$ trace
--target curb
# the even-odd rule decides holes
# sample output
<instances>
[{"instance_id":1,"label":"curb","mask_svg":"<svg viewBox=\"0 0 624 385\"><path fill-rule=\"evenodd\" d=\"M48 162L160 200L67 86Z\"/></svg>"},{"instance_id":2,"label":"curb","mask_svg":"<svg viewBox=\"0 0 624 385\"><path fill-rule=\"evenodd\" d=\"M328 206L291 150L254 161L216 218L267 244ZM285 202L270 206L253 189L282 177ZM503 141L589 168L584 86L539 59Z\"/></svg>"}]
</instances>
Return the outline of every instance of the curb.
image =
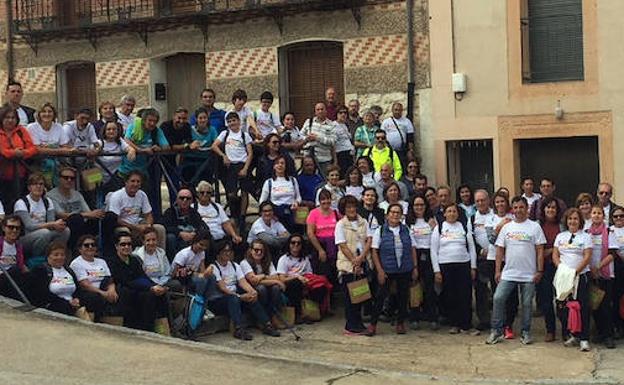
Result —
<instances>
[{"instance_id":1,"label":"curb","mask_svg":"<svg viewBox=\"0 0 624 385\"><path fill-rule=\"evenodd\" d=\"M280 356L272 356L267 354L240 350L204 342L189 341L160 335L155 333L100 323L93 323L74 317L39 308L35 308L27 312L33 314L38 318L60 322L68 322L117 335L124 335L136 337L151 342L164 344L175 347L184 348L213 353L219 353L251 358L320 367L340 371L345 371L347 375L361 374L376 375L388 377L396 377L396 376L418 380L435 381L468 384L493 384L526 385L530 384L539 385L581 385L592 384L617 385L623 383L613 378L594 378L590 380L556 379L511 380L492 378L481 378L461 379L453 377L437 376L405 371L394 371L355 365L333 363L310 359L298 359ZM4 305L24 314L23 303L6 297L0 296L0 307Z\"/></svg>"}]
</instances>

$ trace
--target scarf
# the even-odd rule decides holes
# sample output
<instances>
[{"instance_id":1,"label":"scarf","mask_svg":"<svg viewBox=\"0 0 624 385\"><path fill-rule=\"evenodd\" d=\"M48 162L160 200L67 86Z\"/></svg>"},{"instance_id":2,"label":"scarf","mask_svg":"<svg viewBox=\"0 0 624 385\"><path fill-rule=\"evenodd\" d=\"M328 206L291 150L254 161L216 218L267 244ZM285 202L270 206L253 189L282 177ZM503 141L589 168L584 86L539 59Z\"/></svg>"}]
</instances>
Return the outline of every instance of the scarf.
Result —
<instances>
[{"instance_id":1,"label":"scarf","mask_svg":"<svg viewBox=\"0 0 624 385\"><path fill-rule=\"evenodd\" d=\"M601 235L602 239L601 256L600 261L607 257L608 253L608 228L603 221L599 226L594 226L593 223L590 228L586 230L588 234L595 235ZM605 264L600 270L600 274L602 278L609 279L610 277L610 264Z\"/></svg>"}]
</instances>

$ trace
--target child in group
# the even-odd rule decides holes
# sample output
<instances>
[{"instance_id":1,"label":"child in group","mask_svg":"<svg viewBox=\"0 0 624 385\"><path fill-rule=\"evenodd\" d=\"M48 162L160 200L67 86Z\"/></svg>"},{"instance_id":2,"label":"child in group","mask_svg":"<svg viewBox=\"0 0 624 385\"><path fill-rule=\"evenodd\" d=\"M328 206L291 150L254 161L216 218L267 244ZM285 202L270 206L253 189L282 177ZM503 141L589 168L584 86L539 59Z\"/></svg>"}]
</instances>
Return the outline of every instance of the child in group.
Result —
<instances>
[{"instance_id":1,"label":"child in group","mask_svg":"<svg viewBox=\"0 0 624 385\"><path fill-rule=\"evenodd\" d=\"M226 127L227 125L227 118L231 112L235 112L239 116L240 122L240 128L242 132L250 134L254 139L262 141L262 137L259 132L254 119L254 115L250 107L246 105L248 97L246 91L239 89L233 93L231 100L234 107L226 114Z\"/></svg>"},{"instance_id":2,"label":"child in group","mask_svg":"<svg viewBox=\"0 0 624 385\"><path fill-rule=\"evenodd\" d=\"M136 156L136 151L133 147L129 146L125 140L121 137L123 129L121 125L117 122L109 122L104 126L103 137L100 148L103 154L109 153L114 154L125 153L129 160L134 160ZM98 166L103 169L103 186L107 186L111 180L115 177L118 169L122 162L122 155L106 155L99 158ZM123 185L123 181L120 177L118 184L109 188L103 188L107 191L115 191Z\"/></svg>"},{"instance_id":3,"label":"child in group","mask_svg":"<svg viewBox=\"0 0 624 385\"><path fill-rule=\"evenodd\" d=\"M279 115L274 114L270 111L274 98L271 92L265 91L260 95L260 109L254 113L254 119L261 139L264 139L268 135L272 133L282 134L284 128L280 120Z\"/></svg>"}]
</instances>

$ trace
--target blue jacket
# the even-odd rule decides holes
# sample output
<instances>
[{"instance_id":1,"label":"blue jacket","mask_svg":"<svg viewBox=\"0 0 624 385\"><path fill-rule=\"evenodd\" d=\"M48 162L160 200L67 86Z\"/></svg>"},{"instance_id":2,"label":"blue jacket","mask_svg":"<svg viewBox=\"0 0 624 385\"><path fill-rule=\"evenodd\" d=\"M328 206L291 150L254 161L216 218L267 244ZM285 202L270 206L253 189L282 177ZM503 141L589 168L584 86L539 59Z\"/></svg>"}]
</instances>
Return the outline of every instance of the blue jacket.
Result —
<instances>
[{"instance_id":1,"label":"blue jacket","mask_svg":"<svg viewBox=\"0 0 624 385\"><path fill-rule=\"evenodd\" d=\"M380 262L383 268L386 273L400 273L411 272L414 267L411 251L411 239L408 227L400 223L400 229L399 233L403 247L401 259L401 265L399 268L395 254L394 234L386 222L381 228L381 234L379 248Z\"/></svg>"}]
</instances>

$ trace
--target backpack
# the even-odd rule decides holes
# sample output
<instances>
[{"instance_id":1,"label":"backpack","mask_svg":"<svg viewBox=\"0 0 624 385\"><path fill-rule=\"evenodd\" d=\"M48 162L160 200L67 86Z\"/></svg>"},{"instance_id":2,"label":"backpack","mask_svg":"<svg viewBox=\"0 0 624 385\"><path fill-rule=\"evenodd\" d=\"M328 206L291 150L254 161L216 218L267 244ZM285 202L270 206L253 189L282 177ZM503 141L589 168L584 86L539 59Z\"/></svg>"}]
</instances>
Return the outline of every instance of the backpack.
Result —
<instances>
[{"instance_id":1,"label":"backpack","mask_svg":"<svg viewBox=\"0 0 624 385\"><path fill-rule=\"evenodd\" d=\"M465 233L466 243L466 248L469 254L468 232L468 230L467 225L462 222L458 220L456 221L460 223L461 223L463 229ZM441 236L442 232L442 227L443 221L442 223L436 218L437 223L438 221L438 227L437 225L438 231L438 232ZM471 223L474 224L474 220L473 219ZM471 217L474 218L474 217L475 216Z\"/></svg>"},{"instance_id":2,"label":"backpack","mask_svg":"<svg viewBox=\"0 0 624 385\"><path fill-rule=\"evenodd\" d=\"M225 154L225 146L231 130L227 129L225 135L221 144L221 149ZM243 144L246 154L249 155L247 151L245 134L242 130L240 131Z\"/></svg>"},{"instance_id":3,"label":"backpack","mask_svg":"<svg viewBox=\"0 0 624 385\"><path fill-rule=\"evenodd\" d=\"M28 213L30 213L31 208L30 203L27 197L28 196L23 196L21 199L24 203L26 207ZM49 198L42 196L43 201L46 213L46 215L50 205Z\"/></svg>"},{"instance_id":4,"label":"backpack","mask_svg":"<svg viewBox=\"0 0 624 385\"><path fill-rule=\"evenodd\" d=\"M190 334L196 330L201 326L205 312L205 301L204 297L198 294L192 294L189 299L186 310L187 314L187 324Z\"/></svg>"},{"instance_id":5,"label":"backpack","mask_svg":"<svg viewBox=\"0 0 624 385\"><path fill-rule=\"evenodd\" d=\"M269 194L267 200L270 201L271 199L272 184L273 178L269 178L268 181ZM293 186L293 188L294 192L297 188L293 177L289 176L288 178L290 182L291 182Z\"/></svg>"}]
</instances>

